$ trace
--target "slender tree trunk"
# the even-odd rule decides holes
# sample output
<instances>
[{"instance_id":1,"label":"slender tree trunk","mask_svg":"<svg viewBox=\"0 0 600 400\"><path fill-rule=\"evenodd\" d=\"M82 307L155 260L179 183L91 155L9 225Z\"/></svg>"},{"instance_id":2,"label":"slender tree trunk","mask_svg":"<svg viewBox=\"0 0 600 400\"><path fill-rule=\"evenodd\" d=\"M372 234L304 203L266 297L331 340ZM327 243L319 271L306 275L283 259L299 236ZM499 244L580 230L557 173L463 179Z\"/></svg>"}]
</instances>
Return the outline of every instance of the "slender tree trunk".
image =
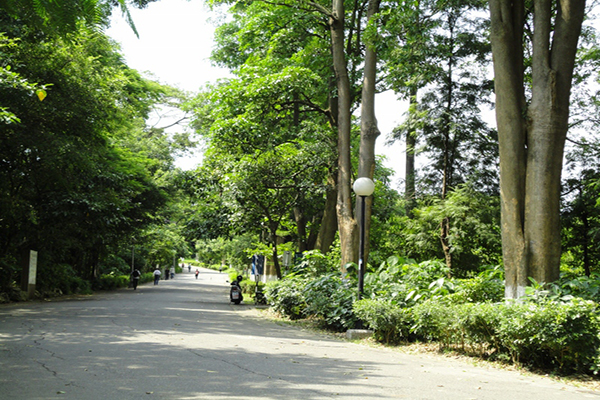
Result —
<instances>
[{"instance_id":1,"label":"slender tree trunk","mask_svg":"<svg viewBox=\"0 0 600 400\"><path fill-rule=\"evenodd\" d=\"M322 220L323 214L321 213L317 215L314 215L311 221L311 227L308 233L307 241L306 242L307 250L312 250L316 248L315 246L317 241L318 235L320 231L320 227L319 222ZM335 213L335 206L334 208L334 215Z\"/></svg>"},{"instance_id":2,"label":"slender tree trunk","mask_svg":"<svg viewBox=\"0 0 600 400\"><path fill-rule=\"evenodd\" d=\"M338 228L337 212L338 182L338 170L339 156L328 171L327 180L327 184L326 201L318 234L315 240L314 248L325 254L329 252L334 241ZM339 106L338 97L333 95L337 90L337 85L335 77L335 69L331 66L332 76L328 83L329 89L329 107L330 125L332 129L338 132L338 112ZM337 140L333 139L332 146L337 150Z\"/></svg>"},{"instance_id":3,"label":"slender tree trunk","mask_svg":"<svg viewBox=\"0 0 600 400\"><path fill-rule=\"evenodd\" d=\"M446 107L443 119L442 133L444 138L443 143L443 163L441 197L442 201L446 200L448 192L452 186L453 163L454 157L451 136L451 119L453 103L453 74L454 56L452 53L448 60L448 67L446 87ZM449 270L452 271L452 248L449 240L450 228L450 218L445 215L440 224L440 240L446 264ZM450 48L453 49L454 26L455 22L453 16L449 16L448 24L450 28Z\"/></svg>"},{"instance_id":4,"label":"slender tree trunk","mask_svg":"<svg viewBox=\"0 0 600 400\"><path fill-rule=\"evenodd\" d=\"M307 221L304 213L300 207L296 206L294 209L294 218L296 223L298 239L297 240L298 251L303 252L307 250L307 239L306 241L307 236L306 229Z\"/></svg>"},{"instance_id":5,"label":"slender tree trunk","mask_svg":"<svg viewBox=\"0 0 600 400\"><path fill-rule=\"evenodd\" d=\"M365 52L365 61L361 103L361 132L359 154L358 177L366 177L373 179L375 167L375 149L376 139L380 134L375 113L376 75L377 77L377 54L375 49L371 46L367 44ZM373 196L366 197L364 248L363 262L366 267L368 261L370 237L370 231ZM380 0L370 0L368 6L367 17L370 22L373 17L379 10ZM360 225L362 216L358 209L360 205L358 200L356 203L357 210L356 215Z\"/></svg>"},{"instance_id":6,"label":"slender tree trunk","mask_svg":"<svg viewBox=\"0 0 600 400\"><path fill-rule=\"evenodd\" d=\"M338 94L338 117L337 121L338 135L338 182L337 213L341 252L341 259L342 271L344 265L350 262L356 262L358 237L357 223L353 215L351 185L352 172L351 157L351 93L344 47L344 0L332 0L332 14L329 21L331 33L332 54Z\"/></svg>"},{"instance_id":7,"label":"slender tree trunk","mask_svg":"<svg viewBox=\"0 0 600 400\"><path fill-rule=\"evenodd\" d=\"M444 256L445 261L451 275L452 265L451 246L448 238L450 230L450 220L447 216L442 219L440 226L440 239Z\"/></svg>"},{"instance_id":8,"label":"slender tree trunk","mask_svg":"<svg viewBox=\"0 0 600 400\"><path fill-rule=\"evenodd\" d=\"M505 266L505 295L511 299L524 295L529 276L540 282L549 282L558 278L560 269L560 232L559 209L562 160L567 129L570 91L576 50L584 13L585 0L565 0L555 4L550 0L534 0L534 37L533 42L531 107L527 110L524 93L523 54L524 4L522 0L490 0L492 49L494 61L496 104L496 116L499 135L503 257ZM552 23L553 7L556 7L556 20Z\"/></svg>"},{"instance_id":9,"label":"slender tree trunk","mask_svg":"<svg viewBox=\"0 0 600 400\"><path fill-rule=\"evenodd\" d=\"M583 199L583 189L581 186L580 188L581 204L583 205L582 220L583 224L582 241L583 261L585 274L588 278L591 274L591 270L589 252L590 242L590 234L589 236L590 229L589 216L587 210L587 206Z\"/></svg>"},{"instance_id":10,"label":"slender tree trunk","mask_svg":"<svg viewBox=\"0 0 600 400\"><path fill-rule=\"evenodd\" d=\"M270 236L273 248L272 249L272 258L278 279L282 279L281 268L278 257L277 244L277 229L279 225L277 222L270 221L269 226Z\"/></svg>"},{"instance_id":11,"label":"slender tree trunk","mask_svg":"<svg viewBox=\"0 0 600 400\"><path fill-rule=\"evenodd\" d=\"M417 133L416 128L412 122L411 123L406 136L406 151L405 174L405 190L406 212L409 217L412 217L412 211L415 206L415 196L416 192L415 185L415 179L416 175L415 168L415 153ZM417 86L411 86L409 100L409 113L416 113L417 107ZM409 121L413 121L415 117L409 115Z\"/></svg>"},{"instance_id":12,"label":"slender tree trunk","mask_svg":"<svg viewBox=\"0 0 600 400\"><path fill-rule=\"evenodd\" d=\"M328 174L328 190L326 196L326 202L324 212L321 221L320 229L315 244L315 248L319 250L324 254L328 253L335 239L337 228L337 216L336 212L337 196L337 187L336 176L332 174Z\"/></svg>"}]
</instances>

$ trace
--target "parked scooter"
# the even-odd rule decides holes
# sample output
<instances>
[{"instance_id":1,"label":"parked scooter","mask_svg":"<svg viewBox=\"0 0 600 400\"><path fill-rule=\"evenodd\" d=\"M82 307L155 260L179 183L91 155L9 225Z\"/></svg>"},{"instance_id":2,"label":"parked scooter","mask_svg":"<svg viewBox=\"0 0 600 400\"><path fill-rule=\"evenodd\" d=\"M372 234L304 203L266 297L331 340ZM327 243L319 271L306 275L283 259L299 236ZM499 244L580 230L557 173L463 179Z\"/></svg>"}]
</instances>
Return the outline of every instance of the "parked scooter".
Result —
<instances>
[{"instance_id":1,"label":"parked scooter","mask_svg":"<svg viewBox=\"0 0 600 400\"><path fill-rule=\"evenodd\" d=\"M240 274L235 281L231 282L230 293L230 301L234 303L235 304L239 304L241 303L243 299L242 290L240 284L243 278Z\"/></svg>"}]
</instances>

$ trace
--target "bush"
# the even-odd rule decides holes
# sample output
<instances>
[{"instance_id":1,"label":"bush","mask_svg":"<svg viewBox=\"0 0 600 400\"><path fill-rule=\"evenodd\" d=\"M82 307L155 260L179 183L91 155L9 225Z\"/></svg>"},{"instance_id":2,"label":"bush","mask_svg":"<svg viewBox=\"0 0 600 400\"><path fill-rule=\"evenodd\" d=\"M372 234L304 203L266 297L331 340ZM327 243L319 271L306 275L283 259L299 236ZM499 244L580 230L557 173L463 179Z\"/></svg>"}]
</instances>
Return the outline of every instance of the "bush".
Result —
<instances>
[{"instance_id":1,"label":"bush","mask_svg":"<svg viewBox=\"0 0 600 400\"><path fill-rule=\"evenodd\" d=\"M562 372L595 372L599 370L600 342L600 323L597 305L590 301L575 299L568 302L547 301L539 303L529 301L504 303L452 304L440 299L432 299L413 307L413 315L415 322L412 332L427 340L439 341L444 347L469 345L473 348L479 348L481 355L486 350L495 357L538 368L556 370Z\"/></svg>"},{"instance_id":2,"label":"bush","mask_svg":"<svg viewBox=\"0 0 600 400\"><path fill-rule=\"evenodd\" d=\"M241 283L241 285L243 293L246 293L254 297L256 290L257 282L253 280L249 279L244 279ZM265 284L261 282L258 282L258 286L261 291L264 291Z\"/></svg>"},{"instance_id":3,"label":"bush","mask_svg":"<svg viewBox=\"0 0 600 400\"><path fill-rule=\"evenodd\" d=\"M504 282L499 279L495 278L490 279L481 275L470 279L459 279L455 280L455 288L456 292L448 296L449 300L455 303L470 303L499 302L504 299Z\"/></svg>"},{"instance_id":4,"label":"bush","mask_svg":"<svg viewBox=\"0 0 600 400\"><path fill-rule=\"evenodd\" d=\"M574 276L568 273L563 273L558 281L551 283L539 283L530 278L532 285L526 288L527 297L535 299L544 299L563 300L578 297L587 300L591 300L596 302L600 302L600 274L594 272L589 276Z\"/></svg>"},{"instance_id":5,"label":"bush","mask_svg":"<svg viewBox=\"0 0 600 400\"><path fill-rule=\"evenodd\" d=\"M95 289L102 290L114 290L120 288L128 287L130 279L128 275L117 275L110 273L112 274L105 274L100 277L98 281L95 282Z\"/></svg>"},{"instance_id":6,"label":"bush","mask_svg":"<svg viewBox=\"0 0 600 400\"><path fill-rule=\"evenodd\" d=\"M325 327L338 331L353 327L357 321L352 308L356 292L356 288L349 288L347 284L339 277L337 273L333 273L311 281L307 283L304 289L304 296L307 304L305 313L321 319Z\"/></svg>"},{"instance_id":7,"label":"bush","mask_svg":"<svg viewBox=\"0 0 600 400\"><path fill-rule=\"evenodd\" d=\"M316 277L335 271L339 268L339 262L337 263L331 260L331 256L323 254L318 250L310 250L302 253L302 262L293 268L293 273L299 273L305 276Z\"/></svg>"},{"instance_id":8,"label":"bush","mask_svg":"<svg viewBox=\"0 0 600 400\"><path fill-rule=\"evenodd\" d=\"M456 309L458 306L452 305L440 299L430 299L412 307L413 312L414 324L411 331L420 338L430 341L438 341L444 348L454 343L461 342L460 335L460 330L457 325L457 314Z\"/></svg>"},{"instance_id":9,"label":"bush","mask_svg":"<svg viewBox=\"0 0 600 400\"><path fill-rule=\"evenodd\" d=\"M274 311L288 317L293 320L305 317L306 301L304 295L304 290L305 280L299 276L289 275L285 279L268 282L266 286L265 295L268 303Z\"/></svg>"},{"instance_id":10,"label":"bush","mask_svg":"<svg viewBox=\"0 0 600 400\"><path fill-rule=\"evenodd\" d=\"M548 368L553 368L563 372L569 371L580 372L598 371L598 364L600 341L599 333L600 329L600 324L597 313L597 304L579 299L575 299L565 303L550 301L538 304L528 302L524 303L509 303L503 306L497 330L499 345L508 352L513 361L527 364L535 367Z\"/></svg>"},{"instance_id":11,"label":"bush","mask_svg":"<svg viewBox=\"0 0 600 400\"><path fill-rule=\"evenodd\" d=\"M365 293L375 298L380 297L388 299L400 306L405 307L414 305L417 301L421 301L434 296L446 295L454 290L454 282L446 277L449 271L444 262L438 260L426 261L418 264L411 260L392 256L373 273L366 273L365 278Z\"/></svg>"},{"instance_id":12,"label":"bush","mask_svg":"<svg viewBox=\"0 0 600 400\"><path fill-rule=\"evenodd\" d=\"M367 327L374 331L373 339L386 343L396 343L402 340L408 340L410 337L410 329L413 324L413 321L410 308L402 308L390 301L367 299L363 299L353 304L353 310L357 318L364 322Z\"/></svg>"},{"instance_id":13,"label":"bush","mask_svg":"<svg viewBox=\"0 0 600 400\"><path fill-rule=\"evenodd\" d=\"M229 269L226 271L229 277L229 282L232 282L238 279L236 278L241 275L241 273L233 269Z\"/></svg>"},{"instance_id":14,"label":"bush","mask_svg":"<svg viewBox=\"0 0 600 400\"><path fill-rule=\"evenodd\" d=\"M479 355L483 356L485 352L501 348L497 334L497 329L501 317L499 311L501 304L494 304L488 303L471 304L469 303L454 307L460 323L463 350L465 344L470 346L474 349L478 349Z\"/></svg>"},{"instance_id":15,"label":"bush","mask_svg":"<svg viewBox=\"0 0 600 400\"><path fill-rule=\"evenodd\" d=\"M57 264L49 268L45 268L38 270L38 279L39 285L38 289L43 296L61 294L67 295L72 294L92 294L91 286L89 282L79 277L71 266L66 264Z\"/></svg>"}]
</instances>

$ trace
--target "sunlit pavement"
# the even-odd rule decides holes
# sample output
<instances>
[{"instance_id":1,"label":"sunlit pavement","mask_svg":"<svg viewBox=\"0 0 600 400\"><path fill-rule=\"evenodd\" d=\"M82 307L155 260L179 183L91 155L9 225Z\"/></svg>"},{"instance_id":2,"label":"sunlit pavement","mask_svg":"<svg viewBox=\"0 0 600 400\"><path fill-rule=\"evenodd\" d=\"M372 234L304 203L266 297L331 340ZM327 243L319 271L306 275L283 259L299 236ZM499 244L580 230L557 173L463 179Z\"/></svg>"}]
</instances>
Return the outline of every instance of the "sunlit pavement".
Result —
<instances>
[{"instance_id":1,"label":"sunlit pavement","mask_svg":"<svg viewBox=\"0 0 600 400\"><path fill-rule=\"evenodd\" d=\"M356 344L272 322L260 316L251 305L233 305L228 302L228 275L203 268L197 280L193 269L170 280L140 285L136 291L131 289L47 302L32 302L0 306L0 399L332 399L421 399L562 400L600 398L600 394L559 383L549 379L525 375L517 372L478 367L464 362L431 355L407 355L397 351Z\"/></svg>"}]
</instances>

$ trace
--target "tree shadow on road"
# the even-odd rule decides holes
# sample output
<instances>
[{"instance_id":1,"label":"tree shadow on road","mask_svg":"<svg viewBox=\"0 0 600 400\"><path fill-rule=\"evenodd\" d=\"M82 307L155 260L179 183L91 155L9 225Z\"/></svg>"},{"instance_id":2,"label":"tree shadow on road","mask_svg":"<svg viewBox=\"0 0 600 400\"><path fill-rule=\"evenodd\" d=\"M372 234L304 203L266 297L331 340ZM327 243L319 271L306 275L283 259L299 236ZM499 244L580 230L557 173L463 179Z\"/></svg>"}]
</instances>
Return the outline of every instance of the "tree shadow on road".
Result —
<instances>
[{"instance_id":1,"label":"tree shadow on road","mask_svg":"<svg viewBox=\"0 0 600 400\"><path fill-rule=\"evenodd\" d=\"M89 298L84 301L72 300L47 303L31 303L0 309L0 349L4 350L4 372L0 377L0 390L10 398L52 398L61 391L70 398L140 398L150 393L164 399L223 399L227 398L318 399L335 396L348 397L367 390L370 384L367 378L376 378L381 368L380 363L351 360L343 355L345 343L330 337L279 325L263 319L250 317L239 312L244 307L228 304L228 287L224 285L203 285L190 280L179 282L175 279L157 285L143 285L136 291L128 290Z\"/></svg>"}]
</instances>

